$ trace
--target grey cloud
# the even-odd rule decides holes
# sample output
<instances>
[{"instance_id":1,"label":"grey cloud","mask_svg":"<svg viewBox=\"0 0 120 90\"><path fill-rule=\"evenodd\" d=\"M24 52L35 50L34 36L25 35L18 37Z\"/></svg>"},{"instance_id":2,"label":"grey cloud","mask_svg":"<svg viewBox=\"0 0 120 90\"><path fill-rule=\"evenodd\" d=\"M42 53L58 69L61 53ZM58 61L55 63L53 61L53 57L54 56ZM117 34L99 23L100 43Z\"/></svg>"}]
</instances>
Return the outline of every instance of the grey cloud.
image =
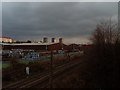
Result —
<instances>
[{"instance_id":1,"label":"grey cloud","mask_svg":"<svg viewBox=\"0 0 120 90\"><path fill-rule=\"evenodd\" d=\"M2 36L2 3L0 1L0 36Z\"/></svg>"},{"instance_id":2,"label":"grey cloud","mask_svg":"<svg viewBox=\"0 0 120 90\"><path fill-rule=\"evenodd\" d=\"M25 2L21 3L3 3L3 27L3 35L10 36L17 39L22 39L22 37L26 37L27 38L32 36L33 37L38 37L47 36L51 37L54 36L73 37L79 36L90 35L91 33L94 29L96 24L96 20L99 20L99 18L106 18L117 15L117 3L94 3L72 2L56 2L58 3L52 2L41 2L37 3L33 2Z\"/></svg>"}]
</instances>

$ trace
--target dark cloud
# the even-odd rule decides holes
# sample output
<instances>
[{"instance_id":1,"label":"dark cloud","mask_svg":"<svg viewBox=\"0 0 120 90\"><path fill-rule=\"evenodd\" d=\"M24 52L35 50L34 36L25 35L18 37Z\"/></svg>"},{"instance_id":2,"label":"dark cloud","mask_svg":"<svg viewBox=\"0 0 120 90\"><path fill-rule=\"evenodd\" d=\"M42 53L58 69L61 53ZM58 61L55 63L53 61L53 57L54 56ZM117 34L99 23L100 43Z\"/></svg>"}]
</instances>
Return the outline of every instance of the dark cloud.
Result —
<instances>
[{"instance_id":1,"label":"dark cloud","mask_svg":"<svg viewBox=\"0 0 120 90\"><path fill-rule=\"evenodd\" d=\"M0 1L0 36L2 36L2 3Z\"/></svg>"},{"instance_id":2,"label":"dark cloud","mask_svg":"<svg viewBox=\"0 0 120 90\"><path fill-rule=\"evenodd\" d=\"M97 20L98 22L101 18L112 17L117 17L117 3L96 3L70 2L27 2L15 3L11 2L5 3L4 1L2 10L3 18L2 17L3 25L2 24L3 31L3 35L12 37L16 39L22 39L29 38L29 39L41 37L46 36L51 37L55 36L56 37L60 36L61 37L67 37L65 38L72 37L70 38L74 37L90 35L93 30L94 30L96 23Z\"/></svg>"}]
</instances>

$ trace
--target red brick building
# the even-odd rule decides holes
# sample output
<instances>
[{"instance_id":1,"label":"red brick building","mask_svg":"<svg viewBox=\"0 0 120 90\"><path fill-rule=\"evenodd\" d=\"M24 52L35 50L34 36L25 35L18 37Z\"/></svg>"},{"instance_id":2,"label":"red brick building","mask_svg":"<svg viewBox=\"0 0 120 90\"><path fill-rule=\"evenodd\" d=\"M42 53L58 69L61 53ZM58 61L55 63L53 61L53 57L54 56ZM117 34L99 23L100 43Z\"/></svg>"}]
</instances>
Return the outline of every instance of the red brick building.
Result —
<instances>
[{"instance_id":1,"label":"red brick building","mask_svg":"<svg viewBox=\"0 0 120 90\"><path fill-rule=\"evenodd\" d=\"M34 50L41 51L45 51L58 50L63 50L61 49L66 50L68 49L68 46L62 43L47 43L43 44L39 43L41 44L37 43L23 43L21 44L8 44L2 45L4 51L5 50L17 49L30 50Z\"/></svg>"},{"instance_id":2,"label":"red brick building","mask_svg":"<svg viewBox=\"0 0 120 90\"><path fill-rule=\"evenodd\" d=\"M77 44L71 44L68 46L68 50L81 50L81 45Z\"/></svg>"},{"instance_id":3,"label":"red brick building","mask_svg":"<svg viewBox=\"0 0 120 90\"><path fill-rule=\"evenodd\" d=\"M67 45L63 43L22 43L18 44L16 43L14 44L3 44L2 46L3 50L9 50L16 49L31 50L42 51L46 51L57 50L55 51L62 50L70 50L68 51L75 50L79 50L89 47L87 46L82 46L78 44L73 44Z\"/></svg>"},{"instance_id":4,"label":"red brick building","mask_svg":"<svg viewBox=\"0 0 120 90\"><path fill-rule=\"evenodd\" d=\"M68 50L68 46L62 43L54 43L56 44L52 44L48 45L48 49L49 51L54 50Z\"/></svg>"}]
</instances>

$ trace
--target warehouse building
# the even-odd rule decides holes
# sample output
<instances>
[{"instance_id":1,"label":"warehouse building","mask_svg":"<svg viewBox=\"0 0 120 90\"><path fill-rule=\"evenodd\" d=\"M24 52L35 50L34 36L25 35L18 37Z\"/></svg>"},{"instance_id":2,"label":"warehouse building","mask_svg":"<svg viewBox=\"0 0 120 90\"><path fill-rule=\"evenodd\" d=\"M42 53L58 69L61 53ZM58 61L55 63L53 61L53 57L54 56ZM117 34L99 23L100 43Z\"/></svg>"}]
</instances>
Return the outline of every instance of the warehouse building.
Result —
<instances>
[{"instance_id":1,"label":"warehouse building","mask_svg":"<svg viewBox=\"0 0 120 90\"><path fill-rule=\"evenodd\" d=\"M0 37L0 42L8 43L12 43L13 41L13 39L9 37Z\"/></svg>"}]
</instances>

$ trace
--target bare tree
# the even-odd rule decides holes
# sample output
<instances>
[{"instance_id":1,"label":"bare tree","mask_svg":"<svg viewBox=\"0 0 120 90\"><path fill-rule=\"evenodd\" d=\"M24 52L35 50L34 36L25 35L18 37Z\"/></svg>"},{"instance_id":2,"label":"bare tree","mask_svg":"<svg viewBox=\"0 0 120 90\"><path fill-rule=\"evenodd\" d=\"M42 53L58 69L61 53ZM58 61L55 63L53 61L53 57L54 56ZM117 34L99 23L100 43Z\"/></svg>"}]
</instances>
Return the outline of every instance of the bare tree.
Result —
<instances>
[{"instance_id":1,"label":"bare tree","mask_svg":"<svg viewBox=\"0 0 120 90\"><path fill-rule=\"evenodd\" d=\"M107 82L108 86L115 87L115 86L119 86L118 84L119 72L118 74L120 67L119 68L120 60L120 32L118 28L118 24L117 24L110 19L105 21L99 23L99 24L96 25L96 27L95 31L94 31L91 39L94 45L94 50L93 48L94 54L95 57L91 57L95 59L96 59L94 63L97 67L96 68L96 72L94 72L99 74L95 74L99 76L97 77L102 77L97 80L100 81L101 79L101 85L105 86L106 85L105 82L105 78L106 80L106 84ZM98 64L99 66L96 65ZM109 72L110 74L107 73Z\"/></svg>"},{"instance_id":2,"label":"bare tree","mask_svg":"<svg viewBox=\"0 0 120 90\"><path fill-rule=\"evenodd\" d=\"M110 20L112 19L106 21L100 22L100 23L96 25L96 28L93 34L93 35L92 39L91 39L94 44L112 44L116 43L116 41L120 40L120 33L118 29L118 25L115 23Z\"/></svg>"}]
</instances>

